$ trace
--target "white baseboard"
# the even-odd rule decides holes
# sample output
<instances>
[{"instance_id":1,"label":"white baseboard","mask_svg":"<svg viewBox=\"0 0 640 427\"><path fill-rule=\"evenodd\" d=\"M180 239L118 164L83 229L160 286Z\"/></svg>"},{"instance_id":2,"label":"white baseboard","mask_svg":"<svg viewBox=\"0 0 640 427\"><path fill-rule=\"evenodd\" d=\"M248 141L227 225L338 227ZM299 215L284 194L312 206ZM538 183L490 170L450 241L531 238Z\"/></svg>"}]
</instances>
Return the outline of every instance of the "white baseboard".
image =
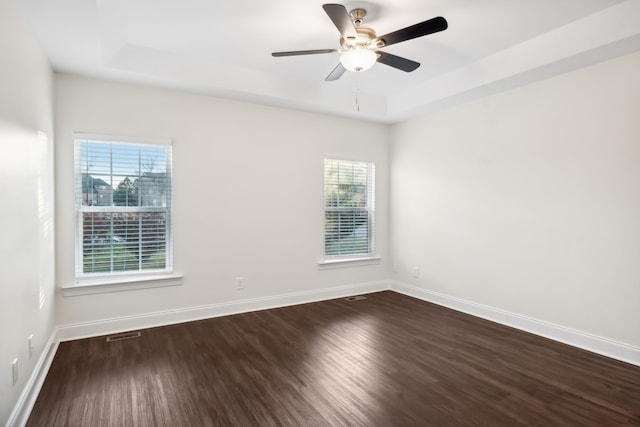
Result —
<instances>
[{"instance_id":1,"label":"white baseboard","mask_svg":"<svg viewBox=\"0 0 640 427\"><path fill-rule=\"evenodd\" d=\"M419 287L398 282L390 282L390 290L453 309L462 312L531 333L592 352L635 365L640 367L640 348L550 323L531 318L495 308L424 289Z\"/></svg>"},{"instance_id":2,"label":"white baseboard","mask_svg":"<svg viewBox=\"0 0 640 427\"><path fill-rule=\"evenodd\" d=\"M247 312L314 302L362 294L376 292L389 289L387 281L374 282L336 287L325 289L292 293L266 297L258 298L172 310L81 323L62 325L58 326L57 341L65 341L140 329L167 325Z\"/></svg>"},{"instance_id":3,"label":"white baseboard","mask_svg":"<svg viewBox=\"0 0 640 427\"><path fill-rule=\"evenodd\" d=\"M23 427L27 422L50 367L58 346L58 342L56 338L56 330L54 329L41 354L36 365L19 398L6 424L7 427Z\"/></svg>"}]
</instances>

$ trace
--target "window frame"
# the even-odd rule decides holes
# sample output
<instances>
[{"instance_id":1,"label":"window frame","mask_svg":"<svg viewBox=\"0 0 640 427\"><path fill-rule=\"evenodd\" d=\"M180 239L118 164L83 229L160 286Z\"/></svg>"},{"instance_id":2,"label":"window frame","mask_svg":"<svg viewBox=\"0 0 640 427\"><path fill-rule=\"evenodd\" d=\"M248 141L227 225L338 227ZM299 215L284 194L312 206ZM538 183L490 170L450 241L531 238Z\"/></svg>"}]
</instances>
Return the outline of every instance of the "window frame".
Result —
<instances>
[{"instance_id":1,"label":"window frame","mask_svg":"<svg viewBox=\"0 0 640 427\"><path fill-rule=\"evenodd\" d=\"M380 262L380 257L377 253L376 236L377 227L376 208L376 166L375 162L367 160L357 159L336 155L325 155L323 159L323 227L322 252L323 256L319 262L320 268L338 268L376 264ZM327 235L326 220L326 216L329 209L336 212L338 208L328 208L326 204L326 192L327 184L326 175L327 161L335 161L349 163L357 163L366 164L367 168L366 179L366 207L357 209L367 211L367 227L368 231L367 240L368 252L364 253L350 253L335 255L327 254L327 248L326 239Z\"/></svg>"},{"instance_id":2,"label":"window frame","mask_svg":"<svg viewBox=\"0 0 640 427\"><path fill-rule=\"evenodd\" d=\"M179 284L176 280L182 277L173 273L173 152L172 139L147 139L107 135L80 133L73 133L74 152L73 187L75 247L74 268L75 286L90 286L96 289L82 293L92 293L128 289L127 284L131 284L130 289L172 285ZM169 196L166 201L166 206L161 208L137 206L133 207L121 206L90 206L82 204L82 195L76 192L82 192L82 184L78 189L78 181L82 179L82 169L81 146L82 142L90 142L119 145L162 147L167 150L166 173L169 181L168 186ZM83 242L83 215L86 212L165 212L165 267L158 269L144 269L91 273L84 273L83 268L84 259ZM69 287L63 287L63 291Z\"/></svg>"}]
</instances>

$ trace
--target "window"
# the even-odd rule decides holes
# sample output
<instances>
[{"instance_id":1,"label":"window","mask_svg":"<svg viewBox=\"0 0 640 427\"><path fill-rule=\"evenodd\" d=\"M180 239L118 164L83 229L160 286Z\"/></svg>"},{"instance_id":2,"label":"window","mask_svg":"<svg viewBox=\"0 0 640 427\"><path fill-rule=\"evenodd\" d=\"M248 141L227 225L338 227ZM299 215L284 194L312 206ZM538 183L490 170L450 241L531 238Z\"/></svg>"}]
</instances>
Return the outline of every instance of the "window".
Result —
<instances>
[{"instance_id":1,"label":"window","mask_svg":"<svg viewBox=\"0 0 640 427\"><path fill-rule=\"evenodd\" d=\"M325 258L361 258L373 256L375 251L375 165L372 163L325 158L324 167L324 199L325 221Z\"/></svg>"},{"instance_id":2,"label":"window","mask_svg":"<svg viewBox=\"0 0 640 427\"><path fill-rule=\"evenodd\" d=\"M171 172L171 146L142 143L134 141L76 135L75 145L76 265L76 279L93 278L101 276L126 275L149 273L170 273L172 269L171 220L172 193Z\"/></svg>"}]
</instances>

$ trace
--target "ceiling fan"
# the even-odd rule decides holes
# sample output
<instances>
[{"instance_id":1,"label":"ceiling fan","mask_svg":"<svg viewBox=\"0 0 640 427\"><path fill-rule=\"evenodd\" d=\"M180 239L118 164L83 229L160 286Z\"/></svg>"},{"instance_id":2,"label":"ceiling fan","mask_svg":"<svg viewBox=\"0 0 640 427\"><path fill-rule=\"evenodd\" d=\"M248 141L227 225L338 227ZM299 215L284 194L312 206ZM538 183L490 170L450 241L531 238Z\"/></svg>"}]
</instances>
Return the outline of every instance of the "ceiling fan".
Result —
<instances>
[{"instance_id":1,"label":"ceiling fan","mask_svg":"<svg viewBox=\"0 0 640 427\"><path fill-rule=\"evenodd\" d=\"M373 29L362 25L363 20L367 13L365 9L357 8L348 13L344 5L337 4L324 4L322 7L337 28L341 35L339 49L324 49L278 52L273 52L272 56L277 57L332 53L341 53L340 62L325 79L325 81L334 81L339 79L347 70L355 72L365 71L378 62L406 72L411 72L419 67L420 63L379 50L390 45L445 30L449 25L444 17L436 17L378 37Z\"/></svg>"}]
</instances>

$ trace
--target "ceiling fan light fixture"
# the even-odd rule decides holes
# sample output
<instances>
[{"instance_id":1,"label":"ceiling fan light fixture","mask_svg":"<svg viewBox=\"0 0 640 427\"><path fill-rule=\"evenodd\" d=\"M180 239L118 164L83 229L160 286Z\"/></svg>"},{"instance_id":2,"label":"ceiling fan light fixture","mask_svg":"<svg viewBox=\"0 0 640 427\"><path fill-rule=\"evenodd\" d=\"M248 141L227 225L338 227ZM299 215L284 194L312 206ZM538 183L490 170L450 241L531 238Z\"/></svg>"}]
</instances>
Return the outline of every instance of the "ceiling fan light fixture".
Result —
<instances>
[{"instance_id":1,"label":"ceiling fan light fixture","mask_svg":"<svg viewBox=\"0 0 640 427\"><path fill-rule=\"evenodd\" d=\"M340 61L346 70L354 72L360 72L368 70L376 63L377 55L374 51L370 50L365 46L356 46L341 54Z\"/></svg>"}]
</instances>

